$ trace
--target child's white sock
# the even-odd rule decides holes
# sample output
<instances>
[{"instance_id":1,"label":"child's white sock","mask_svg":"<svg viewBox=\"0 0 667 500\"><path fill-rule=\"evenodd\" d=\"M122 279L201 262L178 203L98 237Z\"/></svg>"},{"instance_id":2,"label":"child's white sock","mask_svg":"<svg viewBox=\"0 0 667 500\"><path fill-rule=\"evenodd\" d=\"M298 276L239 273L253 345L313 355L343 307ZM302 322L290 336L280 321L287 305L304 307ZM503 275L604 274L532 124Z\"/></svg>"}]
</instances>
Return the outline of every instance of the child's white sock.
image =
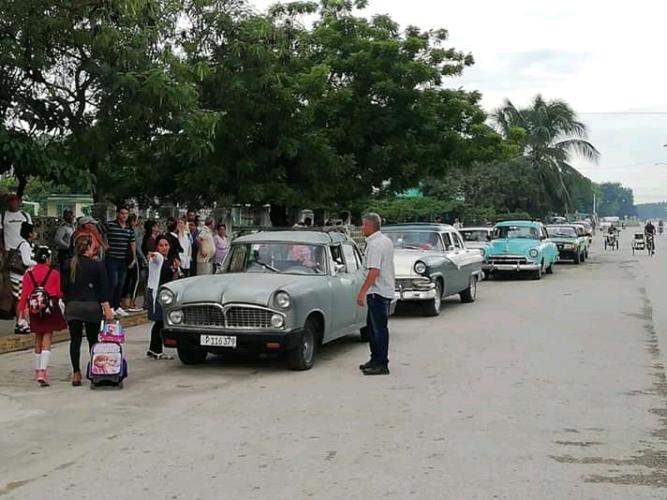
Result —
<instances>
[{"instance_id":1,"label":"child's white sock","mask_svg":"<svg viewBox=\"0 0 667 500\"><path fill-rule=\"evenodd\" d=\"M43 370L47 369L50 356L51 352L46 350L43 350L41 354L41 358L40 362L39 369Z\"/></svg>"},{"instance_id":2,"label":"child's white sock","mask_svg":"<svg viewBox=\"0 0 667 500\"><path fill-rule=\"evenodd\" d=\"M35 370L39 370L40 369L41 357L41 353L35 353Z\"/></svg>"}]
</instances>

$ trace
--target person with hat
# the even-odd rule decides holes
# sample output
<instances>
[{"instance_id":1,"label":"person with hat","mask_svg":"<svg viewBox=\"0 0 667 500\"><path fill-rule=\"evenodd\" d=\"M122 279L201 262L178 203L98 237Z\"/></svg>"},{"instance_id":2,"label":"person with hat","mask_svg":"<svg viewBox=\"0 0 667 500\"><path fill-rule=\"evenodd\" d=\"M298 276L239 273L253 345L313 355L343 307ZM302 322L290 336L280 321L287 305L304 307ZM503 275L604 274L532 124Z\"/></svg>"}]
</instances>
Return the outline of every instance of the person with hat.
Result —
<instances>
[{"instance_id":1,"label":"person with hat","mask_svg":"<svg viewBox=\"0 0 667 500\"><path fill-rule=\"evenodd\" d=\"M71 240L70 255L74 255L77 241L76 240L82 236L90 236L92 243L91 248L94 255L99 259L103 258L104 245L102 236L98 228L98 221L92 217L88 216L82 216L77 221L77 229L72 236Z\"/></svg>"},{"instance_id":2,"label":"person with hat","mask_svg":"<svg viewBox=\"0 0 667 500\"><path fill-rule=\"evenodd\" d=\"M21 231L21 225L25 222L32 224L31 215L21 209L22 200L17 194L11 194L8 198L8 210L5 211L0 218L0 231L4 237L2 239L4 251L10 252L16 249L22 240L20 233Z\"/></svg>"}]
</instances>

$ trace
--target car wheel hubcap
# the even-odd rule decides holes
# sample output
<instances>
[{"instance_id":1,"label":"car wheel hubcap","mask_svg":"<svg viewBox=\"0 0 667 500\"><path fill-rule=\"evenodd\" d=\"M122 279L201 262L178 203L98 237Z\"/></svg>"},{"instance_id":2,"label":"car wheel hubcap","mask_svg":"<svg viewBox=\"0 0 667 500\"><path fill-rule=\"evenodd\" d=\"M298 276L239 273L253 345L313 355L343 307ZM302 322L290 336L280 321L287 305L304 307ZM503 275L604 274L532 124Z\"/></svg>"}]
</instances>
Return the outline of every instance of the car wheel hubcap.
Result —
<instances>
[{"instance_id":1,"label":"car wheel hubcap","mask_svg":"<svg viewBox=\"0 0 667 500\"><path fill-rule=\"evenodd\" d=\"M442 294L441 289L438 285L436 288L436 296L434 300L434 305L435 311L439 311L441 307L441 296Z\"/></svg>"},{"instance_id":2,"label":"car wheel hubcap","mask_svg":"<svg viewBox=\"0 0 667 500\"><path fill-rule=\"evenodd\" d=\"M312 335L306 334L303 339L303 357L306 362L310 362L313 354L314 349L314 345Z\"/></svg>"}]
</instances>

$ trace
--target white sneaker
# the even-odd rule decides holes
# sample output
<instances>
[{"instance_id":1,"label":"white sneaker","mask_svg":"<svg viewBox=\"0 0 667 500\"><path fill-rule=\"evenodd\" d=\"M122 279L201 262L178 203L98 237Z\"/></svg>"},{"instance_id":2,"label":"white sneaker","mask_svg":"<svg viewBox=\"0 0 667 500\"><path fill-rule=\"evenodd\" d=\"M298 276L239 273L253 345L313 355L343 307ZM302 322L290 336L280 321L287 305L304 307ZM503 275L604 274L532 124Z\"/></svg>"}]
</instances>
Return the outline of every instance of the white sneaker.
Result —
<instances>
[{"instance_id":1,"label":"white sneaker","mask_svg":"<svg viewBox=\"0 0 667 500\"><path fill-rule=\"evenodd\" d=\"M126 317L130 315L123 309L119 307L114 312L117 316L122 317Z\"/></svg>"}]
</instances>

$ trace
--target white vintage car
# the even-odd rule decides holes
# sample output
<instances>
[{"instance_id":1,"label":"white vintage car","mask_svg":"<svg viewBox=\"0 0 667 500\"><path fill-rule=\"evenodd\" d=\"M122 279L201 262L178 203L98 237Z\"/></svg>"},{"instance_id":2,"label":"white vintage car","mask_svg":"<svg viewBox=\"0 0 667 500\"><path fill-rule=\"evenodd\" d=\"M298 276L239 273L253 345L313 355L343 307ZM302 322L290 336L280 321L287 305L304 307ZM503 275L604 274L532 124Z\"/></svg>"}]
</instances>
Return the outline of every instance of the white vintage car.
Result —
<instances>
[{"instance_id":1,"label":"white vintage car","mask_svg":"<svg viewBox=\"0 0 667 500\"><path fill-rule=\"evenodd\" d=\"M416 301L423 303L423 311L426 316L437 316L440 312L442 299L449 296L459 294L463 302L474 302L476 298L477 283L483 276L482 266L483 258L479 249L470 249L466 247L460 234L454 227L443 224L406 224L385 226L382 231L394 242L395 254L396 289L395 294L397 300L401 302Z\"/></svg>"}]
</instances>

